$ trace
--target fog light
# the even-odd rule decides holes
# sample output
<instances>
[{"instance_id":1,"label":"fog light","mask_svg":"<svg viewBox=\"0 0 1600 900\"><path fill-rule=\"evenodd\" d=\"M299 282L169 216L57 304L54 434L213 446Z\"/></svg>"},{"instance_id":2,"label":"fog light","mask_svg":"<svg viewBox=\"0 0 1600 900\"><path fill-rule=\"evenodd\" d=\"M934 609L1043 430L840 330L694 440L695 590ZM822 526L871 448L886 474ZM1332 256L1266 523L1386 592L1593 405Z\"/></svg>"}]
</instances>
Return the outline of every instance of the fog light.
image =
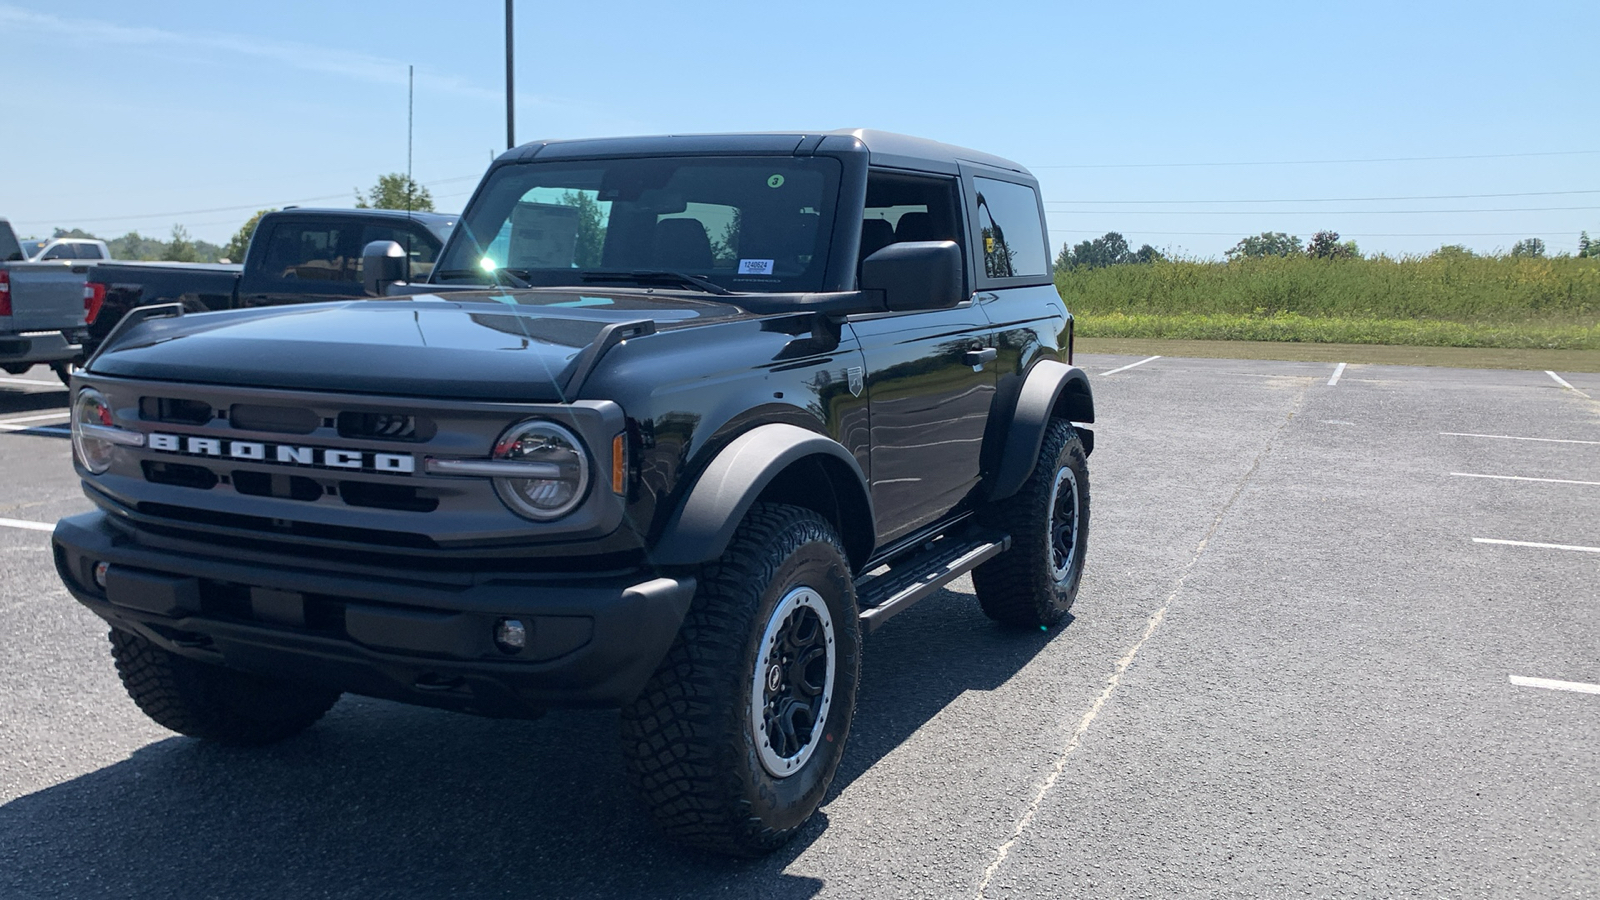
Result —
<instances>
[{"instance_id":1,"label":"fog light","mask_svg":"<svg viewBox=\"0 0 1600 900\"><path fill-rule=\"evenodd\" d=\"M107 575L109 567L108 563L104 561L97 561L93 567L93 578L96 584L102 589L107 588Z\"/></svg>"},{"instance_id":2,"label":"fog light","mask_svg":"<svg viewBox=\"0 0 1600 900\"><path fill-rule=\"evenodd\" d=\"M522 621L515 619L500 619L496 626L494 634L494 640L499 649L507 653L516 653L525 648L527 641L527 628Z\"/></svg>"}]
</instances>

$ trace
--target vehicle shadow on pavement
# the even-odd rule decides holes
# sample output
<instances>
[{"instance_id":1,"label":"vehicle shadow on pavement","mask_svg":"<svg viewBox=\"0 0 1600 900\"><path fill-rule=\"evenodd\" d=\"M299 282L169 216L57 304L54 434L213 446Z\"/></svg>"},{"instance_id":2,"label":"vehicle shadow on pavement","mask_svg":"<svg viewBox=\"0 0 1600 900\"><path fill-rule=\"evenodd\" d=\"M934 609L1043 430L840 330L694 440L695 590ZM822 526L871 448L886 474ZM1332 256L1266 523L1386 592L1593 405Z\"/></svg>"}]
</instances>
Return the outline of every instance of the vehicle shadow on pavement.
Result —
<instances>
[{"instance_id":1,"label":"vehicle shadow on pavement","mask_svg":"<svg viewBox=\"0 0 1600 900\"><path fill-rule=\"evenodd\" d=\"M0 391L0 416L12 414L63 409L68 403L67 389L63 387L58 390L23 392Z\"/></svg>"},{"instance_id":2,"label":"vehicle shadow on pavement","mask_svg":"<svg viewBox=\"0 0 1600 900\"><path fill-rule=\"evenodd\" d=\"M485 719L348 697L318 726L280 745L252 750L217 747L178 737L155 741L115 764L0 806L0 895L24 897L294 897L586 896L810 898L823 888L823 880L783 872L826 828L826 808L790 844L763 860L738 861L678 850L657 838L623 776L614 711L560 711L534 722ZM867 641L860 707L833 796L909 737L963 691L996 688L1027 663L1052 635L1002 630L983 619L971 597L943 592L898 617Z\"/></svg>"}]
</instances>

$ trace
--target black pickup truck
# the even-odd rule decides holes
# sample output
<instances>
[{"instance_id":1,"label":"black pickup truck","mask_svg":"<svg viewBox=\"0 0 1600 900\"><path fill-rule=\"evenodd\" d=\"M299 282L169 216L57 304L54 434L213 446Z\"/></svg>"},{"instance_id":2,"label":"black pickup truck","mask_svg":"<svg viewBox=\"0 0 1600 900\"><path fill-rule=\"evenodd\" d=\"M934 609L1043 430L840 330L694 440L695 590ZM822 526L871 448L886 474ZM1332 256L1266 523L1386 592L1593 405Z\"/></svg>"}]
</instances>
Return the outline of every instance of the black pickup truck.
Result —
<instances>
[{"instance_id":1,"label":"black pickup truck","mask_svg":"<svg viewBox=\"0 0 1600 900\"><path fill-rule=\"evenodd\" d=\"M402 261L410 279L425 279L458 216L376 209L327 209L291 208L262 216L241 265L118 261L98 263L89 276L90 289L103 296L99 313L89 324L84 355L90 355L130 309L177 302L190 311L206 311L363 297L362 249L373 241L396 241L403 249Z\"/></svg>"},{"instance_id":2,"label":"black pickup truck","mask_svg":"<svg viewBox=\"0 0 1600 900\"><path fill-rule=\"evenodd\" d=\"M310 727L345 691L494 716L534 716L551 707L618 707L629 774L664 833L686 844L737 855L768 851L794 833L819 806L841 759L855 706L863 634L969 571L982 609L998 622L1034 629L1059 621L1077 595L1089 533L1090 382L1071 362L1072 321L1053 285L1037 182L1015 162L881 131L541 141L508 151L487 172L431 275L411 296L193 315L180 306L138 309L73 380L74 463L96 511L60 520L52 539L59 574L74 597L111 624L112 653L129 694L156 721L183 734L233 744L266 744ZM363 266L374 293L394 289L403 249L374 241Z\"/></svg>"}]
</instances>

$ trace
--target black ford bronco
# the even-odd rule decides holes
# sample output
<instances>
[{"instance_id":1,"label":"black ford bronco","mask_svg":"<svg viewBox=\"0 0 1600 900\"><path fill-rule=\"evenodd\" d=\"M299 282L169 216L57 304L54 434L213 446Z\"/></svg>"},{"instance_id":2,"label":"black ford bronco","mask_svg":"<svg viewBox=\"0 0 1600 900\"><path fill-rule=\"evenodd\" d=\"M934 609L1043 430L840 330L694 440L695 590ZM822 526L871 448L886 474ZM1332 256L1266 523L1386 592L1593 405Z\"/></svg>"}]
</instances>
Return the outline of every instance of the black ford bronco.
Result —
<instances>
[{"instance_id":1,"label":"black ford bronco","mask_svg":"<svg viewBox=\"0 0 1600 900\"><path fill-rule=\"evenodd\" d=\"M54 533L55 563L73 596L111 624L112 653L127 691L152 719L185 735L241 745L277 741L310 726L345 692L490 715L532 717L551 707L617 706L631 777L660 828L680 843L747 855L775 848L816 810L839 763L854 710L863 634L968 571L984 612L1002 623L1038 628L1060 620L1077 593L1088 536L1092 398L1086 374L1070 365L1072 322L1053 286L1037 182L1017 163L935 142L871 131L535 142L507 152L488 171L424 285L403 283L403 248L381 241L366 246L363 271L374 299L184 315L181 305L135 309L72 382L74 463L97 510L61 520Z\"/></svg>"}]
</instances>

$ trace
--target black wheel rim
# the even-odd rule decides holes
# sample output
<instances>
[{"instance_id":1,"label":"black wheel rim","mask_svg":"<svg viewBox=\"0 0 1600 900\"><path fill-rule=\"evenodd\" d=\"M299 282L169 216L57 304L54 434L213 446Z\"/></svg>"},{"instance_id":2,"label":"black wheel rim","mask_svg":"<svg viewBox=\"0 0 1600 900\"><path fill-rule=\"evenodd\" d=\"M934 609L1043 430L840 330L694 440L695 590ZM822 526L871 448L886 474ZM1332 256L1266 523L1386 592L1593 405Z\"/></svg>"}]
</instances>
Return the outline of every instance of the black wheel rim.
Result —
<instances>
[{"instance_id":1,"label":"black wheel rim","mask_svg":"<svg viewBox=\"0 0 1600 900\"><path fill-rule=\"evenodd\" d=\"M836 664L833 621L822 596L807 586L792 589L778 604L764 630L751 685L751 723L763 768L776 778L788 777L802 768L820 742L831 702Z\"/></svg>"},{"instance_id":2,"label":"black wheel rim","mask_svg":"<svg viewBox=\"0 0 1600 900\"><path fill-rule=\"evenodd\" d=\"M1079 508L1076 477L1070 468L1062 467L1056 474L1050 497L1050 522L1049 526L1052 573L1056 583L1063 583L1070 578L1075 562L1079 523Z\"/></svg>"}]
</instances>

